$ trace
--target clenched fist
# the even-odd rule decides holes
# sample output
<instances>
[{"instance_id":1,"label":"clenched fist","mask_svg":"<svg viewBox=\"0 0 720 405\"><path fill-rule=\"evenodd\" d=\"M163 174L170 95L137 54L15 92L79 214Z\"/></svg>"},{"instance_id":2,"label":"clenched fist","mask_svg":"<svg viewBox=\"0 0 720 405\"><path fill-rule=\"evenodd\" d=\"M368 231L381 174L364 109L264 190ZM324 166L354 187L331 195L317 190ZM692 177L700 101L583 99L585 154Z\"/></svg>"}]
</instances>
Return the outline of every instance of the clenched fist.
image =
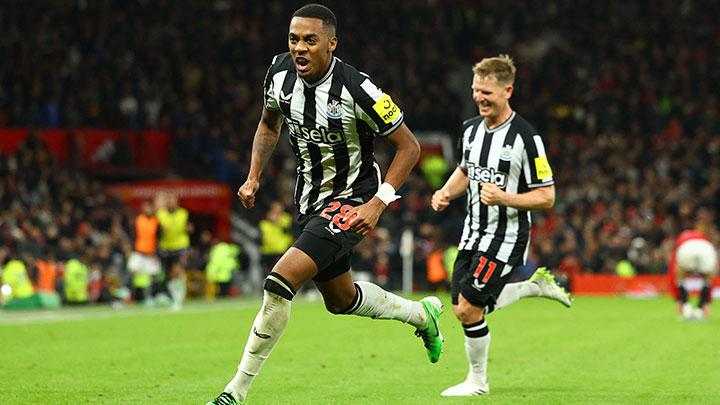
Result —
<instances>
[{"instance_id":1,"label":"clenched fist","mask_svg":"<svg viewBox=\"0 0 720 405\"><path fill-rule=\"evenodd\" d=\"M259 187L259 182L256 180L249 179L238 189L237 195L240 199L243 207L248 208L253 208L255 200L255 195Z\"/></svg>"},{"instance_id":2,"label":"clenched fist","mask_svg":"<svg viewBox=\"0 0 720 405\"><path fill-rule=\"evenodd\" d=\"M431 202L432 209L438 212L443 211L449 205L450 201L450 196L448 192L443 189L440 189L435 192L432 197Z\"/></svg>"},{"instance_id":3,"label":"clenched fist","mask_svg":"<svg viewBox=\"0 0 720 405\"><path fill-rule=\"evenodd\" d=\"M506 205L505 201L505 197L506 193L495 184L493 183L482 183L481 185L480 198L481 202L486 205L490 206L497 205Z\"/></svg>"}]
</instances>

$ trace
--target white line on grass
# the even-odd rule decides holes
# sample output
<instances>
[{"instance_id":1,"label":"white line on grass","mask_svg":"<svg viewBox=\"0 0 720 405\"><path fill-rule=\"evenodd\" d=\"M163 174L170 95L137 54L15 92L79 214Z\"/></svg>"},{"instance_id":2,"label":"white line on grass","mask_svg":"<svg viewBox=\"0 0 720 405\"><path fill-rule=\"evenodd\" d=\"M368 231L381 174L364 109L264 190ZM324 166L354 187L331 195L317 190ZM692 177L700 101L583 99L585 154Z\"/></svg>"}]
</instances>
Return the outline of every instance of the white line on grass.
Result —
<instances>
[{"instance_id":1,"label":"white line on grass","mask_svg":"<svg viewBox=\"0 0 720 405\"><path fill-rule=\"evenodd\" d=\"M192 301L187 303L180 311L174 311L169 307L147 308L136 305L126 306L119 308L114 308L108 305L92 306L77 308L65 308L57 310L37 310L12 312L0 311L0 325L10 325L42 323L65 322L83 321L91 319L124 318L128 317L161 316L180 314L211 312L226 309L236 309L259 308L261 300L243 299L210 302Z\"/></svg>"}]
</instances>

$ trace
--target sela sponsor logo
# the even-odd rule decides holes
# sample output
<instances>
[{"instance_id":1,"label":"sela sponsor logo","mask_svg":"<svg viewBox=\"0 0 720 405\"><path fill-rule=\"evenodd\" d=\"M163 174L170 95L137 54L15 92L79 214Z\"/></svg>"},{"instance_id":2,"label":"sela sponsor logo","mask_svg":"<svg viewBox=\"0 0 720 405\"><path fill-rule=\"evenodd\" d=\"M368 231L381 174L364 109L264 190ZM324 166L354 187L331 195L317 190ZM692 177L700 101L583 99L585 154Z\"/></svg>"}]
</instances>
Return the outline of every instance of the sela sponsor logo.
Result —
<instances>
[{"instance_id":1,"label":"sela sponsor logo","mask_svg":"<svg viewBox=\"0 0 720 405\"><path fill-rule=\"evenodd\" d=\"M327 105L327 117L330 119L341 119L343 115L343 111L342 106L339 100L330 100Z\"/></svg>"},{"instance_id":2,"label":"sela sponsor logo","mask_svg":"<svg viewBox=\"0 0 720 405\"><path fill-rule=\"evenodd\" d=\"M300 124L296 121L289 119L288 118L287 123L290 135L308 142L318 144L328 144L332 145L341 143L345 141L344 133L341 131L332 131L325 127L313 128L309 128Z\"/></svg>"},{"instance_id":3,"label":"sela sponsor logo","mask_svg":"<svg viewBox=\"0 0 720 405\"><path fill-rule=\"evenodd\" d=\"M488 168L479 166L472 163L468 163L468 176L471 180L483 183L494 183L500 188L504 189L507 183L508 174L497 170L494 168Z\"/></svg>"}]
</instances>

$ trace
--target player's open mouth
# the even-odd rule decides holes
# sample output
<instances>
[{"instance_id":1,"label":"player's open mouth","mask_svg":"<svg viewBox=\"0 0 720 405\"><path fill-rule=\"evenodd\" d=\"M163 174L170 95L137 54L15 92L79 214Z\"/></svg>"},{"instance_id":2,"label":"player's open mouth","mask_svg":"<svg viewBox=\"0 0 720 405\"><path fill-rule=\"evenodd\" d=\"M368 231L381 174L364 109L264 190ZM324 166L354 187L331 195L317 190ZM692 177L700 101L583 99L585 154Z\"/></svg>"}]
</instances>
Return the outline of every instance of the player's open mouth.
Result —
<instances>
[{"instance_id":1,"label":"player's open mouth","mask_svg":"<svg viewBox=\"0 0 720 405\"><path fill-rule=\"evenodd\" d=\"M296 57L295 59L295 63L296 69L299 73L303 74L308 72L310 69L310 62L307 58L303 57Z\"/></svg>"}]
</instances>

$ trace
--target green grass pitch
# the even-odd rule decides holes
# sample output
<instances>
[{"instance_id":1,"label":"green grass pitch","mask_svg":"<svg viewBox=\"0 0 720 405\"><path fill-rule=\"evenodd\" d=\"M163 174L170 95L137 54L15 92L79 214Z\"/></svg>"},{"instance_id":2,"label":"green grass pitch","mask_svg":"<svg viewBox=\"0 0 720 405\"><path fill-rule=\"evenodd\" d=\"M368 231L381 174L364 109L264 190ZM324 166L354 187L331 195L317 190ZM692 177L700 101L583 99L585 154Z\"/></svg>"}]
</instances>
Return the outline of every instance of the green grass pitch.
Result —
<instances>
[{"instance_id":1,"label":"green grass pitch","mask_svg":"<svg viewBox=\"0 0 720 405\"><path fill-rule=\"evenodd\" d=\"M394 321L380 321L348 316L333 316L324 310L322 303L296 300L288 329L250 390L249 404L449 404L472 403L505 404L619 404L720 403L720 305L715 304L715 313L705 322L680 322L670 299L578 298L572 310L543 299L526 299L488 317L492 340L489 364L490 397L450 399L438 397L441 390L462 380L466 373L462 331L449 310L449 297L441 296L447 305L441 328L446 338L445 351L438 364L430 364L418 338L414 337L412 328ZM234 300L214 303L191 303L181 312L160 309L96 307L45 312L0 312L0 404L203 404L218 393L233 374L260 301Z\"/></svg>"}]
</instances>

